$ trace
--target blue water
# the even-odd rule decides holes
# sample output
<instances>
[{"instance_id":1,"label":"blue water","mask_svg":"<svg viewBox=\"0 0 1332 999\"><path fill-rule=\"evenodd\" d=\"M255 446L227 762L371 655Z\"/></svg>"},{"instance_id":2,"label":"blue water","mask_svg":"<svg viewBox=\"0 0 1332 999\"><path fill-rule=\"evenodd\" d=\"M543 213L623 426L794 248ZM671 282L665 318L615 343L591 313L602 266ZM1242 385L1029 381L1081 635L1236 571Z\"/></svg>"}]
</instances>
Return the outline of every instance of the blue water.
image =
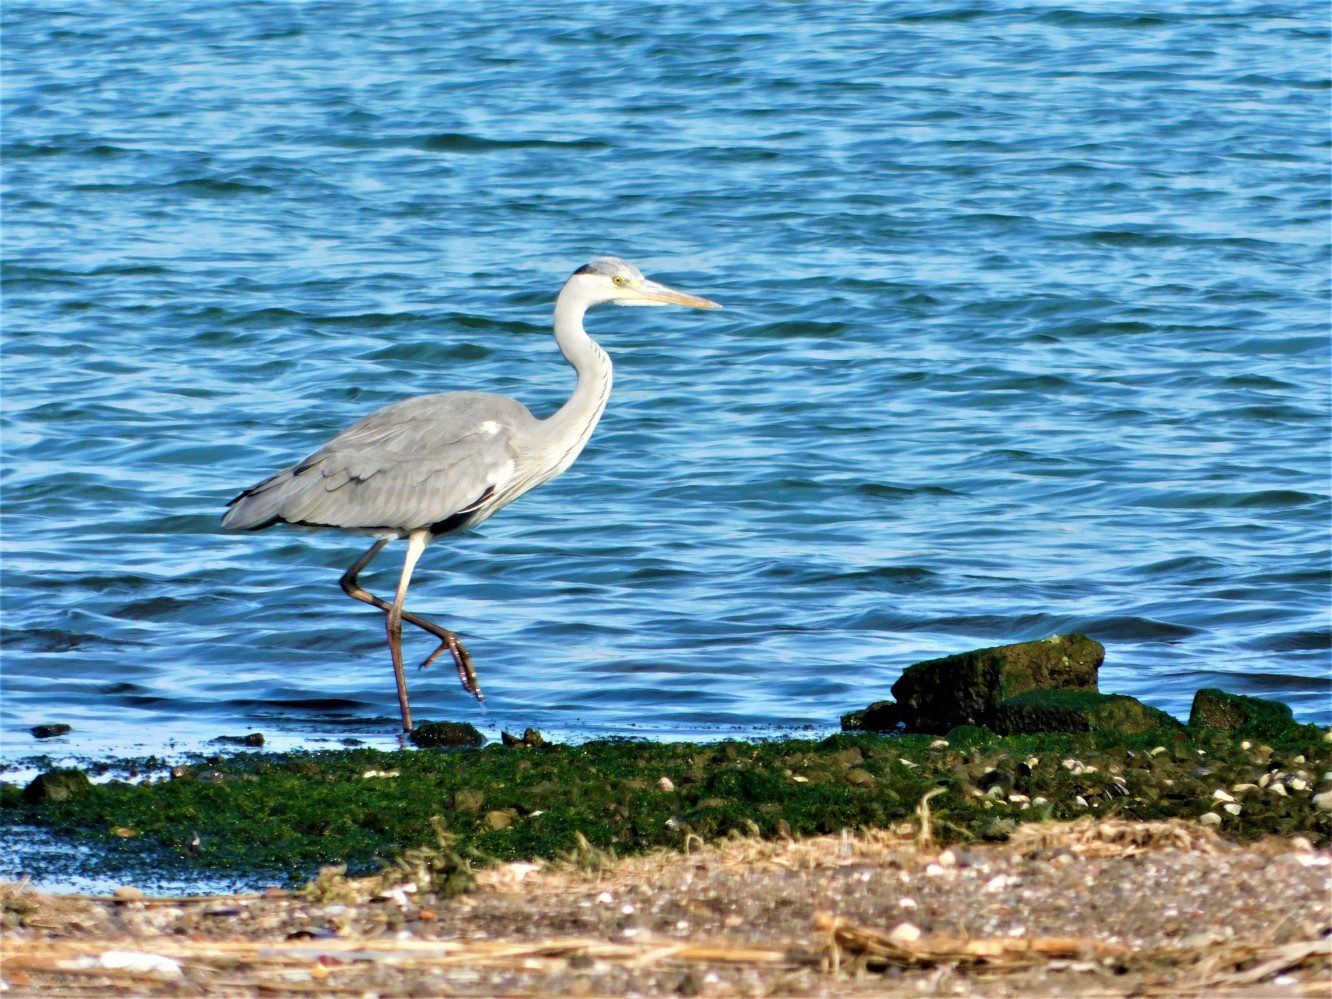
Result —
<instances>
[{"instance_id":1,"label":"blue water","mask_svg":"<svg viewBox=\"0 0 1332 999\"><path fill-rule=\"evenodd\" d=\"M223 503L376 407L411 394L470 388L512 394L544 416L573 388L549 331L549 310L563 278L593 255L616 252L657 278L725 303L725 312L600 309L587 322L616 361L617 385L599 431L573 469L471 533L435 543L421 562L408 606L456 628L474 653L489 707L477 708L447 665L409 677L417 716L568 733L704 737L778 726L835 726L838 713L881 698L906 664L944 653L1083 630L1108 646L1101 684L1184 716L1195 688L1212 685L1286 699L1303 719L1329 723L1329 44L1326 6L1304 2L759 4L213 3L53 5L4 4L3 753L32 753L29 724L72 723L63 749L159 748L257 728L276 738L393 732L397 705L379 616L342 596L336 580L368 542L334 534L220 532ZM384 594L396 583L399 544L364 579ZM434 645L411 634L415 659Z\"/></svg>"}]
</instances>

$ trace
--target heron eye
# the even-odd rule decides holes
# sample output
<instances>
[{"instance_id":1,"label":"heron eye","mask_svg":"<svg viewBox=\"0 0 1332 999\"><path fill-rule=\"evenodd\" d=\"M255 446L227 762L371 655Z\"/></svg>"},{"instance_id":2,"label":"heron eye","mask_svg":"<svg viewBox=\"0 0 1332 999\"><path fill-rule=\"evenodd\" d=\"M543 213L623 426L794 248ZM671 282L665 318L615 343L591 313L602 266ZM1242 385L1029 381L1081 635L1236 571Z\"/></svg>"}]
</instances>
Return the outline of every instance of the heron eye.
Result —
<instances>
[{"instance_id":1,"label":"heron eye","mask_svg":"<svg viewBox=\"0 0 1332 999\"><path fill-rule=\"evenodd\" d=\"M625 278L621 275L615 275L613 278L613 283L618 286L622 286L625 282Z\"/></svg>"}]
</instances>

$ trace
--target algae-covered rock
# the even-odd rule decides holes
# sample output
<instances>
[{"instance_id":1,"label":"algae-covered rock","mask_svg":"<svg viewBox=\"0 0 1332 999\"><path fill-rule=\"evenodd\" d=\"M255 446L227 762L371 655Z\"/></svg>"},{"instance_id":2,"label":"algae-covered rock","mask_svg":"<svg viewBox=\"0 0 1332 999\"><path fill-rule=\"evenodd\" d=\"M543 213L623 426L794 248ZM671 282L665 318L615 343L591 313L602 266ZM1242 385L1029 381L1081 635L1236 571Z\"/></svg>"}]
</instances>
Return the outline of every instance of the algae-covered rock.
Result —
<instances>
[{"instance_id":1,"label":"algae-covered rock","mask_svg":"<svg viewBox=\"0 0 1332 999\"><path fill-rule=\"evenodd\" d=\"M993 728L1002 735L1026 734L1038 732L1070 732L1107 731L1122 734L1178 729L1182 727L1175 718L1126 695L1105 694L1084 690L1034 690L1001 701L995 706Z\"/></svg>"},{"instance_id":2,"label":"algae-covered rock","mask_svg":"<svg viewBox=\"0 0 1332 999\"><path fill-rule=\"evenodd\" d=\"M1209 729L1241 732L1260 737L1275 737L1295 726L1291 707L1281 702L1249 696L1229 693L1216 688L1202 688L1195 695L1188 724L1194 730Z\"/></svg>"},{"instance_id":3,"label":"algae-covered rock","mask_svg":"<svg viewBox=\"0 0 1332 999\"><path fill-rule=\"evenodd\" d=\"M539 731L528 727L520 738L506 731L501 732L501 742L505 747L516 748L537 748L545 745L545 739Z\"/></svg>"},{"instance_id":4,"label":"algae-covered rock","mask_svg":"<svg viewBox=\"0 0 1332 999\"><path fill-rule=\"evenodd\" d=\"M918 663L907 668L892 688L897 710L909 731L943 733L959 725L986 725L993 728L994 706L999 702L1035 689L1096 691L1098 670L1104 659L1105 649L1100 643L1077 633L1043 640L977 650Z\"/></svg>"},{"instance_id":5,"label":"algae-covered rock","mask_svg":"<svg viewBox=\"0 0 1332 999\"><path fill-rule=\"evenodd\" d=\"M88 777L79 769L57 769L40 774L24 788L23 797L26 802L33 804L49 801L61 802L85 796L91 793L92 785Z\"/></svg>"},{"instance_id":6,"label":"algae-covered rock","mask_svg":"<svg viewBox=\"0 0 1332 999\"><path fill-rule=\"evenodd\" d=\"M470 747L479 746L485 741L483 736L471 723L444 722L422 722L414 728L409 737L414 744L421 748L438 747Z\"/></svg>"}]
</instances>

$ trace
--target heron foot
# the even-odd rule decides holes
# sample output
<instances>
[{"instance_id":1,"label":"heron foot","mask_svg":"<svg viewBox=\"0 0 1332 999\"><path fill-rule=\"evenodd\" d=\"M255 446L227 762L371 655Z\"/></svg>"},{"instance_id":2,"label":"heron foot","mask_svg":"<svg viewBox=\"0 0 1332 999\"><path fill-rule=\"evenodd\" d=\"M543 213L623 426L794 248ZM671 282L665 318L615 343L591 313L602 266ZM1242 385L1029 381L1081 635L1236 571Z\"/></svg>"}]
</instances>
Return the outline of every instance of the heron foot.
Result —
<instances>
[{"instance_id":1,"label":"heron foot","mask_svg":"<svg viewBox=\"0 0 1332 999\"><path fill-rule=\"evenodd\" d=\"M473 694L480 701L484 701L484 697L480 689L470 653L454 634L446 631L441 637L441 645L421 664L420 669L428 668L445 650L450 652L455 662L461 683L465 691Z\"/></svg>"}]
</instances>

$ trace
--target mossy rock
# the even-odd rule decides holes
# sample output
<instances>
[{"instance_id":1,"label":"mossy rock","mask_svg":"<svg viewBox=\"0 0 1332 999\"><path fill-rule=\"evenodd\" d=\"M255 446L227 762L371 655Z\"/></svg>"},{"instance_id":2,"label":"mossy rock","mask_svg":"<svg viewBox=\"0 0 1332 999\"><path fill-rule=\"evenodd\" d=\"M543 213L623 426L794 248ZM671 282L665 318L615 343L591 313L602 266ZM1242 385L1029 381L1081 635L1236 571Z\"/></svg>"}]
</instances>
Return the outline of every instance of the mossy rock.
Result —
<instances>
[{"instance_id":1,"label":"mossy rock","mask_svg":"<svg viewBox=\"0 0 1332 999\"><path fill-rule=\"evenodd\" d=\"M480 746L484 741L484 736L471 723L443 722L431 722L427 721L417 725L410 734L409 739L417 746L422 748L441 747L471 747Z\"/></svg>"},{"instance_id":2,"label":"mossy rock","mask_svg":"<svg viewBox=\"0 0 1332 999\"><path fill-rule=\"evenodd\" d=\"M1129 734L1180 729L1181 725L1175 718L1126 695L1106 694L1082 690L1034 690L1002 701L994 707L994 730L1002 735L1028 734L1042 732L1077 732L1100 731Z\"/></svg>"},{"instance_id":3,"label":"mossy rock","mask_svg":"<svg viewBox=\"0 0 1332 999\"><path fill-rule=\"evenodd\" d=\"M63 802L87 796L92 792L92 784L86 774L77 769L57 769L40 774L24 788L23 797L27 803L36 804L45 801Z\"/></svg>"},{"instance_id":4,"label":"mossy rock","mask_svg":"<svg viewBox=\"0 0 1332 999\"><path fill-rule=\"evenodd\" d=\"M1225 692L1217 688L1202 688L1195 695L1188 724L1190 729L1229 731L1264 738L1277 737L1296 726L1292 712L1288 705L1277 701Z\"/></svg>"},{"instance_id":5,"label":"mossy rock","mask_svg":"<svg viewBox=\"0 0 1332 999\"><path fill-rule=\"evenodd\" d=\"M992 728L996 703L1037 689L1096 691L1098 670L1106 655L1103 645L1081 634L1069 634L1036 641L977 650L918 663L907 668L891 689L897 703L895 708L910 732L944 733L959 725L988 726Z\"/></svg>"}]
</instances>

